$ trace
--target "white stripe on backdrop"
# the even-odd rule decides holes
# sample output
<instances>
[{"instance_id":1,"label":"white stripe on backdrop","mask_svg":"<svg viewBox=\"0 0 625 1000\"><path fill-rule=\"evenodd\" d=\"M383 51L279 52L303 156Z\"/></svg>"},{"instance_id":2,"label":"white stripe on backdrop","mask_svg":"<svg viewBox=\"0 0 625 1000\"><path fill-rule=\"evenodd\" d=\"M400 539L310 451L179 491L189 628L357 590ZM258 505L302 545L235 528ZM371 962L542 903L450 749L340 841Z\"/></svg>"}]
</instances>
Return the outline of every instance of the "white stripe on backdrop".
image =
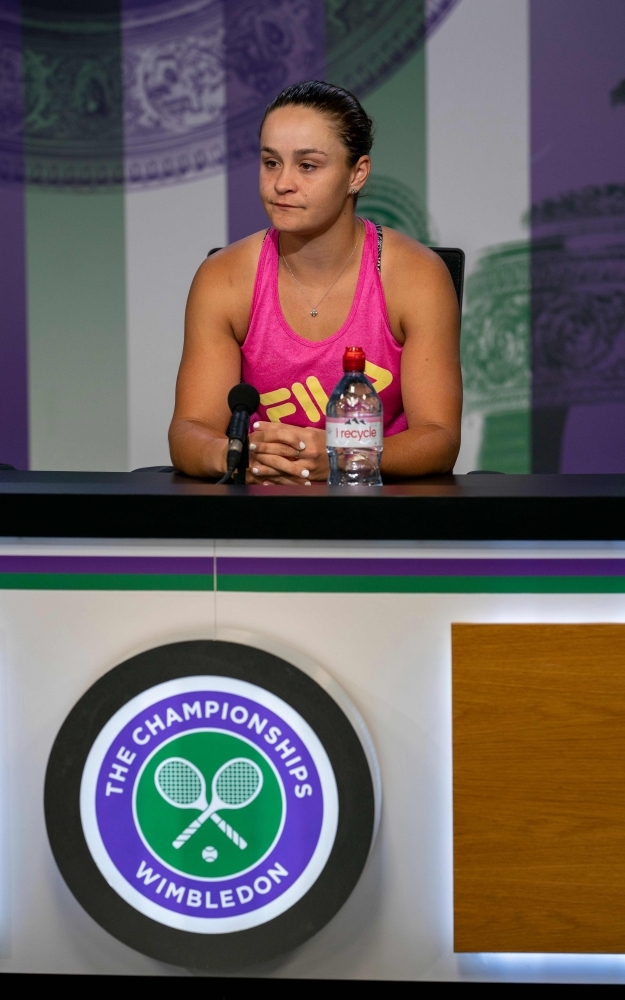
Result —
<instances>
[{"instance_id":1,"label":"white stripe on backdrop","mask_svg":"<svg viewBox=\"0 0 625 1000\"><path fill-rule=\"evenodd\" d=\"M129 468L170 464L167 441L167 431L173 410L175 381L182 347L185 302L192 278L210 248L226 244L226 175L222 173L203 180L144 191L127 191L125 200L126 226L127 327L129 418Z\"/></svg>"},{"instance_id":2,"label":"white stripe on backdrop","mask_svg":"<svg viewBox=\"0 0 625 1000\"><path fill-rule=\"evenodd\" d=\"M428 42L427 54L428 208L439 245L461 247L466 253L466 275L470 274L486 247L527 239L528 231L522 220L529 207L529 13L527 0L462 0ZM481 416L478 412L464 419L463 444L455 471L459 473L475 470L481 441Z\"/></svg>"}]
</instances>

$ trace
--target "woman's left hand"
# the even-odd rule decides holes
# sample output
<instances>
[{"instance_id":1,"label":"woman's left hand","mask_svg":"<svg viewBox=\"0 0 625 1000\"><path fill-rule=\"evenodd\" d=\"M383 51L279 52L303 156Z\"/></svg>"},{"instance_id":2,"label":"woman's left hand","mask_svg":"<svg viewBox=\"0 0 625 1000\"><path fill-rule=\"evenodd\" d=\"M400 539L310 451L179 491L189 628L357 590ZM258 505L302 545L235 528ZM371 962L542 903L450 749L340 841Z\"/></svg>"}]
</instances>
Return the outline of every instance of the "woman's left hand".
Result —
<instances>
[{"instance_id":1,"label":"woman's left hand","mask_svg":"<svg viewBox=\"0 0 625 1000\"><path fill-rule=\"evenodd\" d=\"M248 473L249 481L256 483L310 485L311 481L327 481L329 468L324 431L308 427L300 427L274 422L256 421L250 436L250 457Z\"/></svg>"}]
</instances>

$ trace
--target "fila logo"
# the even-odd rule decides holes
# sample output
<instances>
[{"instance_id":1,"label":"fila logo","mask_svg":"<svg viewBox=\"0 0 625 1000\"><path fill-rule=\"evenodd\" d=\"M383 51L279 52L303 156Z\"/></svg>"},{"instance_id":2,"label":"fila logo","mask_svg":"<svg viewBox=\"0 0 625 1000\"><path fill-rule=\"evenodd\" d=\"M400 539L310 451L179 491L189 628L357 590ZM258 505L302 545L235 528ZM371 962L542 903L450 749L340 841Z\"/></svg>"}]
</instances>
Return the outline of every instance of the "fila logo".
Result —
<instances>
[{"instance_id":1,"label":"fila logo","mask_svg":"<svg viewBox=\"0 0 625 1000\"><path fill-rule=\"evenodd\" d=\"M297 407L291 400L293 396L304 411L309 421L313 423L318 423L326 413L328 398L317 376L312 375L306 378L306 387L300 382L294 382L290 389L282 388L261 394L260 399L261 405L265 407L267 419L274 422L279 422L283 418L296 413ZM393 382L393 374L389 371L368 361L365 364L365 373L371 381L374 387L379 394Z\"/></svg>"}]
</instances>

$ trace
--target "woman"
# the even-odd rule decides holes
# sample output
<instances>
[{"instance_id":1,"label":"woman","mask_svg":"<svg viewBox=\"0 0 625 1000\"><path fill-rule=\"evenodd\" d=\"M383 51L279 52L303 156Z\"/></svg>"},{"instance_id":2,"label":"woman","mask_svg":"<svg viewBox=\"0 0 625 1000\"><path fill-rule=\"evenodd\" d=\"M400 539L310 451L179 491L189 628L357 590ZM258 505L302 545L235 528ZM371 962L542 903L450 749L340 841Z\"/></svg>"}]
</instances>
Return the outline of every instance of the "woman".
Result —
<instances>
[{"instance_id":1,"label":"woman","mask_svg":"<svg viewBox=\"0 0 625 1000\"><path fill-rule=\"evenodd\" d=\"M355 213L356 202L371 170L372 123L355 97L340 88L314 81L288 87L268 107L261 128L260 195L272 225L212 255L201 265L192 284L187 307L184 349L178 378L175 411L170 431L171 457L176 467L193 476L220 477L226 470L228 391L241 379L254 385L261 394L261 406L251 432L248 483L303 484L326 480L328 472L324 425L325 402L342 374L342 358L346 345L362 345L368 360L366 371L383 400L385 433L381 472L387 477L404 477L446 472L453 468L459 447L462 392L459 359L459 321L456 295L447 269L435 253L399 232L363 221Z\"/></svg>"}]
</instances>

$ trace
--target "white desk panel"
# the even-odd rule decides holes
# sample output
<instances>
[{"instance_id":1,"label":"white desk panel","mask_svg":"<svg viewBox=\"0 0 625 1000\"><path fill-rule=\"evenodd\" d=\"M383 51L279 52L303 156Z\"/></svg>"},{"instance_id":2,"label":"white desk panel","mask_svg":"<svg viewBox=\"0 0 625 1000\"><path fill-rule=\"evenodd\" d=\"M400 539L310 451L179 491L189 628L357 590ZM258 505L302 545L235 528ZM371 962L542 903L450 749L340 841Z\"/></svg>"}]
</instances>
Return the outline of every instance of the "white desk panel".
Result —
<instances>
[{"instance_id":1,"label":"white desk panel","mask_svg":"<svg viewBox=\"0 0 625 1000\"><path fill-rule=\"evenodd\" d=\"M550 956L453 955L452 940L451 680L450 627L452 622L625 622L625 593L332 593L314 592L5 590L0 592L0 631L4 632L4 704L2 748L5 783L1 814L8 833L0 903L9 916L0 944L0 971L115 974L188 975L192 973L145 958L107 935L76 903L57 872L47 840L43 818L43 783L47 758L58 729L75 702L96 679L118 663L147 648L183 639L216 638L253 642L296 663L318 662L342 686L363 716L375 744L382 773L383 803L380 830L362 879L342 911L319 934L295 952L267 966L250 968L246 974L272 977L589 982L625 982L625 960L619 956ZM3 545L0 553L201 554L234 557L426 557L430 558L623 557L619 545L412 545L230 544L88 545Z\"/></svg>"}]
</instances>

